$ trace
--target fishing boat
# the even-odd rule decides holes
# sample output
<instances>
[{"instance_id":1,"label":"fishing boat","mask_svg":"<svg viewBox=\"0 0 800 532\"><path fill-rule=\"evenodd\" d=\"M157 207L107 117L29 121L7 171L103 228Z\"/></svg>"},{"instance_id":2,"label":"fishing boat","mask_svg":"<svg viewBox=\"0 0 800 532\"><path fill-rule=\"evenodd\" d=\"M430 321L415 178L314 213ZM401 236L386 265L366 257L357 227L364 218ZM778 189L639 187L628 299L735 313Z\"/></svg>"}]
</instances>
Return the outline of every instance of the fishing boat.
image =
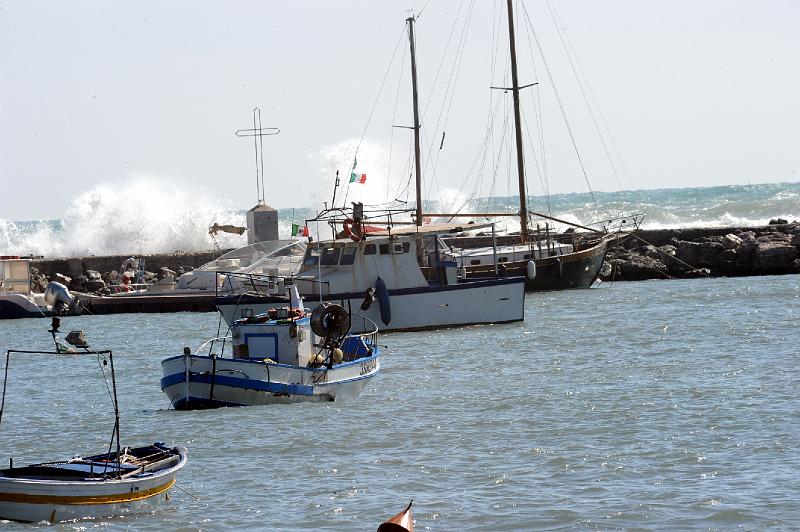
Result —
<instances>
[{"instance_id":1,"label":"fishing boat","mask_svg":"<svg viewBox=\"0 0 800 532\"><path fill-rule=\"evenodd\" d=\"M456 262L432 259L429 266L421 266L417 257L424 255L422 239L449 229L442 227L422 228L416 227L395 230L390 234L364 233L363 239L343 238L315 242L308 245L300 268L293 281L306 299L335 303L345 308L360 308L367 294L373 294L379 304L362 307L362 314L372 322L382 323L382 332L418 330L476 324L513 322L524 320L524 277L498 277L493 275L478 279L462 279L457 276ZM229 272L216 300L217 307L228 325L241 318L263 313L281 303L275 299L272 277L239 274ZM365 332L362 327L365 322L354 322L354 332ZM339 220L334 218L331 223L338 226ZM457 226L451 223L450 230L457 230Z\"/></svg>"},{"instance_id":2,"label":"fishing boat","mask_svg":"<svg viewBox=\"0 0 800 532\"><path fill-rule=\"evenodd\" d=\"M169 447L160 442L140 447L122 447L120 443L120 419L112 351L108 350L95 351L86 343L83 331L73 331L64 339L75 348L66 348L56 337L60 324L59 318L53 318L51 332L56 348L54 352L21 350L8 350L6 354L2 401L0 405L0 424L5 404L11 355L60 355L66 352L91 354L97 357L105 379L105 365L109 365L115 422L107 452L95 455L14 467L14 459L9 457L9 467L0 470L0 519L29 522L45 521L49 522L111 516L151 511L167 498L167 492L175 483L176 474L186 465L188 453L183 446Z\"/></svg>"},{"instance_id":3,"label":"fishing boat","mask_svg":"<svg viewBox=\"0 0 800 532\"><path fill-rule=\"evenodd\" d=\"M34 293L30 287L30 258L15 256L1 256L0 261L0 319L6 319L36 317L49 317L55 315L75 315L80 314L82 309L79 299L71 294L65 285L57 282L49 282L44 293Z\"/></svg>"},{"instance_id":4,"label":"fishing boat","mask_svg":"<svg viewBox=\"0 0 800 532\"><path fill-rule=\"evenodd\" d=\"M356 398L370 379L379 374L381 350L377 342L378 327L370 319L353 315L340 305L322 303L311 312L303 306L303 301L292 279L282 279L281 284L287 289L288 305L233 320L229 328L230 336L209 340L194 353L187 347L183 354L162 360L161 387L175 409L193 409L313 401L327 401ZM232 351L228 357L213 353L215 344L224 355L226 344ZM357 321L360 333L350 333ZM209 354L202 354L207 346Z\"/></svg>"}]
</instances>

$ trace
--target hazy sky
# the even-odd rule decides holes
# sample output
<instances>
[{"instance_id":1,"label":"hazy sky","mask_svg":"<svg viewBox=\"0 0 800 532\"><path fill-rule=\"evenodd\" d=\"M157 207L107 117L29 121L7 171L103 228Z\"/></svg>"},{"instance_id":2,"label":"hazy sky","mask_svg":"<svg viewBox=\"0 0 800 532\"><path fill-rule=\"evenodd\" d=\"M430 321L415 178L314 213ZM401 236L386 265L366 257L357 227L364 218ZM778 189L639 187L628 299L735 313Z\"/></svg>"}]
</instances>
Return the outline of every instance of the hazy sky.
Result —
<instances>
[{"instance_id":1,"label":"hazy sky","mask_svg":"<svg viewBox=\"0 0 800 532\"><path fill-rule=\"evenodd\" d=\"M411 8L421 15L416 26L425 154L426 197L446 199L473 194L516 194L505 158L477 157L486 134L490 107L501 101L489 147L508 156L501 127L510 98L488 86L508 84L505 1L477 0L384 1L86 2L0 0L0 219L13 220L62 217L71 197L104 183L123 188L133 182L148 183L133 193L155 194L160 184L198 190L246 209L256 203L253 143L235 136L235 130L252 126L252 108L261 107L263 126L280 128L281 134L264 139L267 203L275 207L314 206L329 198L335 169L348 175L354 152L386 74L386 82L358 156L358 171L368 173L367 184L352 187L368 199L413 198L404 188L411 131L390 126L412 124L405 20ZM593 189L660 188L798 180L800 168L800 3L793 1L556 1L561 23L613 136L602 147L560 41L546 0L516 2L521 83L541 82L523 93L523 109L532 141L525 144L534 152L540 144L533 102L541 99L548 179L540 179L531 154L527 154L529 193L541 195L544 182L551 192L588 191L527 20L539 39ZM474 160L483 160L482 176L470 171ZM613 155L619 180L605 155L606 148ZM439 151L443 128L447 138Z\"/></svg>"}]
</instances>

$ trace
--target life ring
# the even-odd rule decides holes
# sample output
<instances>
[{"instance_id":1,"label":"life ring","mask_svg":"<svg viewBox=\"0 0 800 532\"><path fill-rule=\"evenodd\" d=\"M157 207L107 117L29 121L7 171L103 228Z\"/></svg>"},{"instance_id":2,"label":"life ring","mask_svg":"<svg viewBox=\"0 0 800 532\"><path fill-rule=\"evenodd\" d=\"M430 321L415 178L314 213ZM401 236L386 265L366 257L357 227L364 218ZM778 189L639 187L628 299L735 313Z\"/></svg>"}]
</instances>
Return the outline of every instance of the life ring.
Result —
<instances>
[{"instance_id":1,"label":"life ring","mask_svg":"<svg viewBox=\"0 0 800 532\"><path fill-rule=\"evenodd\" d=\"M343 223L343 231L352 241L359 242L363 240L363 236L360 230L360 224L357 224L354 220L350 218L346 218ZM357 231L352 230L354 225Z\"/></svg>"}]
</instances>

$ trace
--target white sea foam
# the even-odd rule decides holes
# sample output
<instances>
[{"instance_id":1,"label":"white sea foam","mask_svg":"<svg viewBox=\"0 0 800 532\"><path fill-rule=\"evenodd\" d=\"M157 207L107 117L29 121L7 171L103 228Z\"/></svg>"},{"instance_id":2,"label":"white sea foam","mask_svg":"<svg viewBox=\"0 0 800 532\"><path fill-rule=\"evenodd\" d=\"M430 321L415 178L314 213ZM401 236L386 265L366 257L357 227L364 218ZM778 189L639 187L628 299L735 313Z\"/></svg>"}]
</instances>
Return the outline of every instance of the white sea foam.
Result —
<instances>
[{"instance_id":1,"label":"white sea foam","mask_svg":"<svg viewBox=\"0 0 800 532\"><path fill-rule=\"evenodd\" d=\"M41 222L22 224L0 220L0 248L7 254L40 255L55 257L118 254L167 253L177 251L195 251L212 249L214 244L208 233L208 228L215 223L245 226L245 214L235 209L230 203L216 198L208 191L192 189L150 178L133 178L125 182L112 185L103 184L79 193L70 200L64 218L57 222ZM221 233L216 238L221 247L237 247L246 244L246 237Z\"/></svg>"}]
</instances>

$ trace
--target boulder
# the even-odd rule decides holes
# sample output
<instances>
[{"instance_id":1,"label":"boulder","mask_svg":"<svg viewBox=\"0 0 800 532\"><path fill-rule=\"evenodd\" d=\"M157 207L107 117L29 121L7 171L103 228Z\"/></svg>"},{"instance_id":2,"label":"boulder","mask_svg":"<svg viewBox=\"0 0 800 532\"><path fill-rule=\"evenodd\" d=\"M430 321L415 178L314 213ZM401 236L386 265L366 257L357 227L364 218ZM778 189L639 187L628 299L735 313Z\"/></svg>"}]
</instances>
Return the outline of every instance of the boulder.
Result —
<instances>
[{"instance_id":1,"label":"boulder","mask_svg":"<svg viewBox=\"0 0 800 532\"><path fill-rule=\"evenodd\" d=\"M723 237L722 243L723 247L727 250L731 250L736 249L743 245L743 239L733 234L728 234Z\"/></svg>"},{"instance_id":2,"label":"boulder","mask_svg":"<svg viewBox=\"0 0 800 532\"><path fill-rule=\"evenodd\" d=\"M622 262L617 265L617 279L629 281L650 279L657 278L669 278L666 265L658 259L646 256L633 255L630 260Z\"/></svg>"},{"instance_id":3,"label":"boulder","mask_svg":"<svg viewBox=\"0 0 800 532\"><path fill-rule=\"evenodd\" d=\"M689 266L682 265L682 269L696 269L702 267L711 268L714 264L715 260L720 252L724 250L723 244L715 241L709 242L676 241L676 252L675 257Z\"/></svg>"},{"instance_id":4,"label":"boulder","mask_svg":"<svg viewBox=\"0 0 800 532\"><path fill-rule=\"evenodd\" d=\"M165 278L171 276L173 279L176 275L176 272L166 267L161 267L158 272L158 280L161 280Z\"/></svg>"},{"instance_id":5,"label":"boulder","mask_svg":"<svg viewBox=\"0 0 800 532\"><path fill-rule=\"evenodd\" d=\"M72 278L64 275L60 273L55 273L55 274L52 280L60 283L64 285L65 286L69 286L72 282Z\"/></svg>"},{"instance_id":6,"label":"boulder","mask_svg":"<svg viewBox=\"0 0 800 532\"><path fill-rule=\"evenodd\" d=\"M794 259L800 254L798 248L787 242L771 239L769 240L759 241L755 250L757 262L762 272L782 272L792 268Z\"/></svg>"}]
</instances>

